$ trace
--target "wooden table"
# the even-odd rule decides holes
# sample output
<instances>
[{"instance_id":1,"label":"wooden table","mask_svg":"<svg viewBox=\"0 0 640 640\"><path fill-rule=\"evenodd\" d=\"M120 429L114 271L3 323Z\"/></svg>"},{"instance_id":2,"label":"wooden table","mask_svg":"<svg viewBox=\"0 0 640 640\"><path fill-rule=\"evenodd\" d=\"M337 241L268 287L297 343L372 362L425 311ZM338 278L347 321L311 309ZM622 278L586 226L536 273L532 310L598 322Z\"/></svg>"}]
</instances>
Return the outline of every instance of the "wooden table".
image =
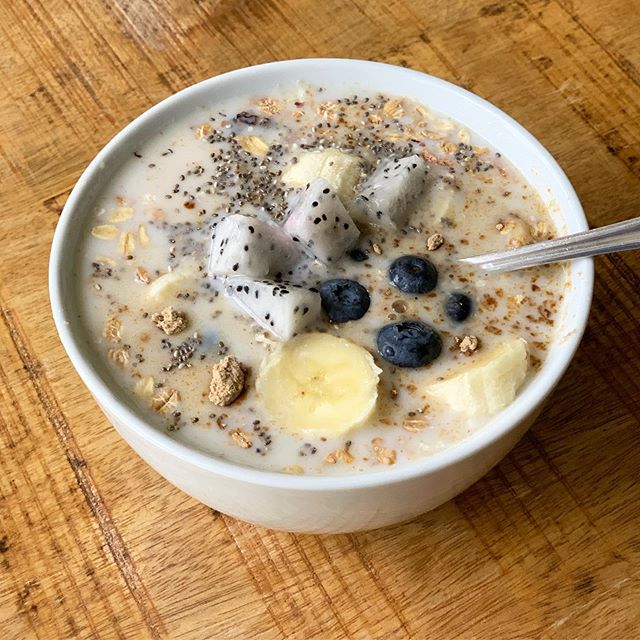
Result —
<instances>
[{"instance_id":1,"label":"wooden table","mask_svg":"<svg viewBox=\"0 0 640 640\"><path fill-rule=\"evenodd\" d=\"M130 119L174 91L220 72L268 60L314 56L360 57L410 66L464 85L510 112L544 143L567 171L594 226L639 214L640 195L640 10L635 0L516 0L507 2L322 0L259 1L153 0L7 0L0 3L0 201L1 230L0 333L0 629L4 638L248 638L615 639L640 638L640 357L640 253L599 258L592 318L580 352L536 426L497 469L456 499L408 524L364 534L318 537L269 532L216 513L175 490L138 459L105 420L75 374L57 338L47 302L47 262L53 231L71 187L94 154Z\"/></svg>"}]
</instances>

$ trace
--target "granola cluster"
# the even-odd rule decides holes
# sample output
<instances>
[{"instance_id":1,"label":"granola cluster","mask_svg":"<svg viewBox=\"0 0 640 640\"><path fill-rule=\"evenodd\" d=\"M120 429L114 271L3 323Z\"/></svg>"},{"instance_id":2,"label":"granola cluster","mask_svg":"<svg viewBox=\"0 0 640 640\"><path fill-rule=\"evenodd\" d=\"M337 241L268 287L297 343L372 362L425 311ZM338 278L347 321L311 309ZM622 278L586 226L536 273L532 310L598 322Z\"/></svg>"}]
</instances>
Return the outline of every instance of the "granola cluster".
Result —
<instances>
[{"instance_id":1,"label":"granola cluster","mask_svg":"<svg viewBox=\"0 0 640 640\"><path fill-rule=\"evenodd\" d=\"M173 307L169 306L160 312L152 315L151 318L152 322L167 335L172 335L182 332L187 326L187 320L186 315L184 312L173 309Z\"/></svg>"},{"instance_id":2,"label":"granola cluster","mask_svg":"<svg viewBox=\"0 0 640 640\"><path fill-rule=\"evenodd\" d=\"M233 403L243 391L245 383L245 371L242 365L236 357L232 355L228 355L212 367L212 374L209 389L209 400L214 404L218 406L227 406Z\"/></svg>"}]
</instances>

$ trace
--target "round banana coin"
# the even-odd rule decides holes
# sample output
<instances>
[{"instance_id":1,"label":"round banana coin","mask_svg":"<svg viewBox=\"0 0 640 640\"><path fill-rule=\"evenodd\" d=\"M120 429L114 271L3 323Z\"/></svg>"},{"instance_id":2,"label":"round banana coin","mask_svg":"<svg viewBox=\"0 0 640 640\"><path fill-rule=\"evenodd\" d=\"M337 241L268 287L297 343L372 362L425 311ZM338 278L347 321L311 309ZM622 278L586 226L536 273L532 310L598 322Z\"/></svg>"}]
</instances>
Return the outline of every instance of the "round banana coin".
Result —
<instances>
[{"instance_id":1,"label":"round banana coin","mask_svg":"<svg viewBox=\"0 0 640 640\"><path fill-rule=\"evenodd\" d=\"M300 335L281 345L262 361L256 382L256 390L265 409L278 426L295 432L306 431L321 435L334 436L339 435L363 424L371 414L377 402L379 376L381 372L368 351L348 340L323 333L309 333Z\"/></svg>"}]
</instances>

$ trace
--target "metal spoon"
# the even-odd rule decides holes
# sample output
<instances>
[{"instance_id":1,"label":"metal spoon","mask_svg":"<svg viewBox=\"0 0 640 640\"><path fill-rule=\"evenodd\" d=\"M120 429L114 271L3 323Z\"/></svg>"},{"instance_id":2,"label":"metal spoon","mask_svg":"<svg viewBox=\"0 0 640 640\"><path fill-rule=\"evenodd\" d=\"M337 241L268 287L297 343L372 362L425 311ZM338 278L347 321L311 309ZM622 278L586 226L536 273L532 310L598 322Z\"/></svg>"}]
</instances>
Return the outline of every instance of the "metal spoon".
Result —
<instances>
[{"instance_id":1,"label":"metal spoon","mask_svg":"<svg viewBox=\"0 0 640 640\"><path fill-rule=\"evenodd\" d=\"M599 228L533 244L510 250L459 259L461 263L477 266L486 271L491 272L511 271L538 265L640 248L640 217L631 219Z\"/></svg>"}]
</instances>

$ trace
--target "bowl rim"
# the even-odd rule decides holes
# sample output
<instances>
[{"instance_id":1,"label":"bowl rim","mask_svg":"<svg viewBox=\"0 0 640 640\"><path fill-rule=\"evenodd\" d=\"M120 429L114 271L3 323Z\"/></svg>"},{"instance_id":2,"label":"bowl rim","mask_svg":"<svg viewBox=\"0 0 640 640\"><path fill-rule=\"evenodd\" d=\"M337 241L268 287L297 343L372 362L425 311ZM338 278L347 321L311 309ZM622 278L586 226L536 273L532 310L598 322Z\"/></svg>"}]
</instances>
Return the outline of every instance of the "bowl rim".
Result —
<instances>
[{"instance_id":1,"label":"bowl rim","mask_svg":"<svg viewBox=\"0 0 640 640\"><path fill-rule=\"evenodd\" d=\"M336 476L290 474L254 468L218 458L176 440L155 427L121 402L84 356L66 318L69 314L62 294L64 273L65 241L72 231L73 213L79 206L95 175L112 152L159 112L170 109L194 92L205 91L232 77L239 79L277 67L290 67L293 72L316 65L334 66L339 71L352 66L354 75L358 68L383 68L409 80L427 80L434 86L448 90L479 109L488 110L501 119L511 132L525 139L529 145L535 147L546 166L546 172L554 174L567 200L566 208L571 210L580 228L588 229L588 223L576 193L567 177L554 158L539 141L520 124L496 106L475 94L452 83L422 72L384 63L344 58L305 58L273 62L237 69L209 78L180 90L148 109L119 131L101 150L82 173L65 204L54 234L49 263L49 279L50 299L55 324L62 343L75 369L101 408L105 407L112 423L111 415L168 455L221 476L266 487L306 491L346 490L361 489L406 481L434 472L473 456L507 434L536 410L557 384L572 360L586 327L593 290L594 267L592 258L574 262L581 271L581 306L576 312L575 327L564 340L566 348L552 367L547 366L544 376L537 374L522 393L506 408L480 429L461 441L437 453L389 469Z\"/></svg>"}]
</instances>

